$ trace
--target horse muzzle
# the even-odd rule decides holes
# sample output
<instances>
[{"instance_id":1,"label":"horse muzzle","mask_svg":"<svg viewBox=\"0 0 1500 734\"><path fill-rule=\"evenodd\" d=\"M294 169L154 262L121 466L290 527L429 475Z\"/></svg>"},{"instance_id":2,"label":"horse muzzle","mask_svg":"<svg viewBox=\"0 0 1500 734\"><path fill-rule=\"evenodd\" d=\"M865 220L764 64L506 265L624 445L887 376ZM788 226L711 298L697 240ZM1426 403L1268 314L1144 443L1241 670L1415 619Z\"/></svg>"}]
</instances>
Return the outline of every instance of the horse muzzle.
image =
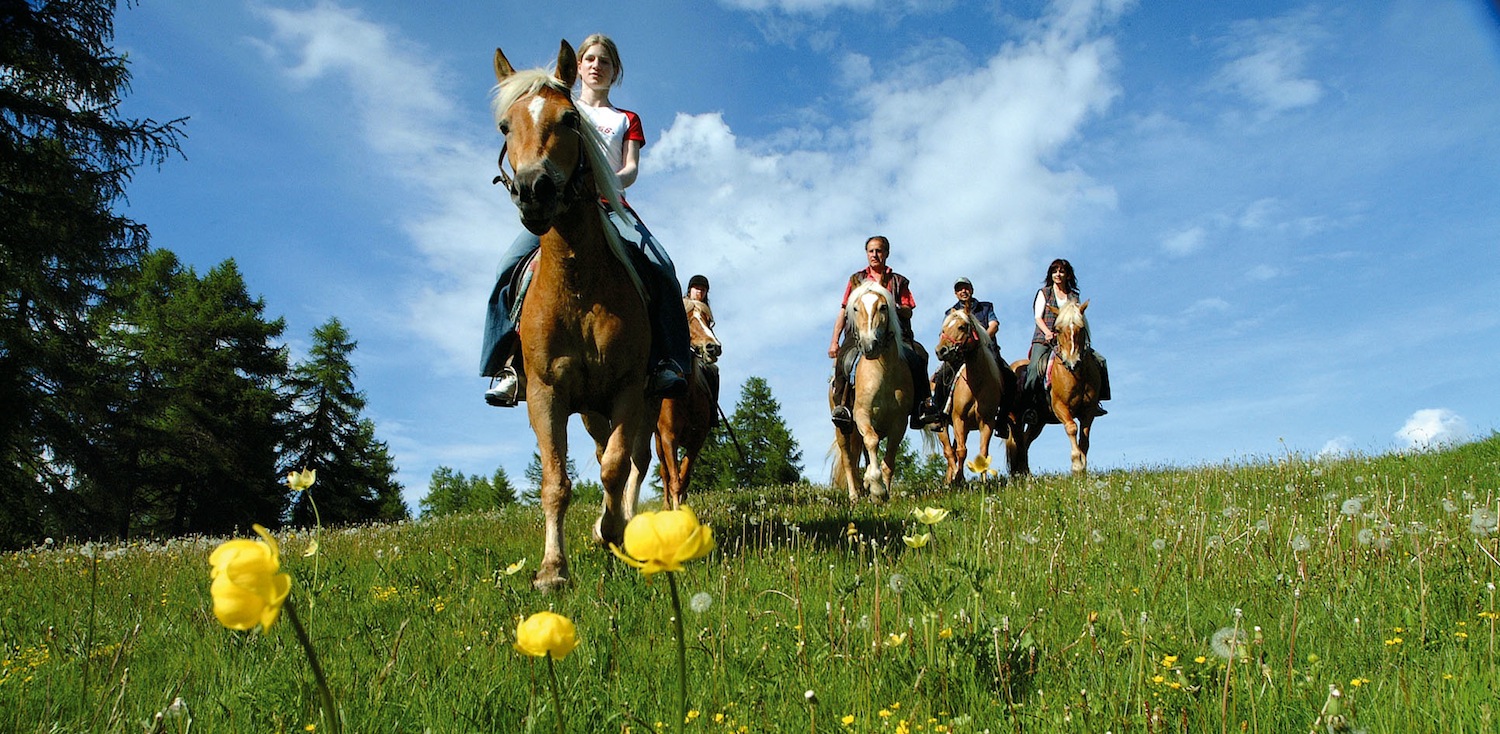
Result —
<instances>
[{"instance_id":1,"label":"horse muzzle","mask_svg":"<svg viewBox=\"0 0 1500 734\"><path fill-rule=\"evenodd\" d=\"M559 176L548 166L531 166L517 172L510 196L520 212L521 222L528 231L539 236L548 231L561 208L561 198L562 187Z\"/></svg>"}]
</instances>

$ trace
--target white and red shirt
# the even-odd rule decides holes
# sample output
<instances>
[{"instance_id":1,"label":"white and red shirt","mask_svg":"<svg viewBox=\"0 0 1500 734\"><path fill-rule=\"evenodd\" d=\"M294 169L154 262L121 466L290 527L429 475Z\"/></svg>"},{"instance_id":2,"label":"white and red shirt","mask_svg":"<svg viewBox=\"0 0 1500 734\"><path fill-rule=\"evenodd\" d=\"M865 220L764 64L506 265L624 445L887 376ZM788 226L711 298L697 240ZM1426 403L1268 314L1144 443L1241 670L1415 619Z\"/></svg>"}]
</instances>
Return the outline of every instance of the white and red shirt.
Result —
<instances>
[{"instance_id":1,"label":"white and red shirt","mask_svg":"<svg viewBox=\"0 0 1500 734\"><path fill-rule=\"evenodd\" d=\"M637 113L609 106L594 107L580 100L575 100L575 104L594 126L606 143L605 149L609 162L615 171L622 169L626 141L636 140L643 148L646 142L641 121Z\"/></svg>"}]
</instances>

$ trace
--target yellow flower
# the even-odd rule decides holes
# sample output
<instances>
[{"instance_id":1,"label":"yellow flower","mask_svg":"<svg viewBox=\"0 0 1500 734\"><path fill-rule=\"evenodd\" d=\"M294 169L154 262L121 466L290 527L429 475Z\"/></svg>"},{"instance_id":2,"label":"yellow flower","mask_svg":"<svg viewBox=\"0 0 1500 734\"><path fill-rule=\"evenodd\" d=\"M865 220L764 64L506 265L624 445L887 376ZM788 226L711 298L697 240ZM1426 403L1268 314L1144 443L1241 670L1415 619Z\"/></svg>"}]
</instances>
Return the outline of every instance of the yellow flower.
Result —
<instances>
[{"instance_id":1,"label":"yellow flower","mask_svg":"<svg viewBox=\"0 0 1500 734\"><path fill-rule=\"evenodd\" d=\"M507 566L504 572L506 576L510 576L522 570L526 564L526 559L522 558L516 562Z\"/></svg>"},{"instance_id":2,"label":"yellow flower","mask_svg":"<svg viewBox=\"0 0 1500 734\"><path fill-rule=\"evenodd\" d=\"M931 533L925 533L915 536L903 536L903 540L906 545L911 548L916 549L924 547L928 544L931 539Z\"/></svg>"},{"instance_id":3,"label":"yellow flower","mask_svg":"<svg viewBox=\"0 0 1500 734\"><path fill-rule=\"evenodd\" d=\"M1172 655L1166 655L1161 662L1161 666L1170 668L1177 664L1178 656Z\"/></svg>"},{"instance_id":4,"label":"yellow flower","mask_svg":"<svg viewBox=\"0 0 1500 734\"><path fill-rule=\"evenodd\" d=\"M841 717L841 723L847 726L852 725L855 720L855 716L851 714Z\"/></svg>"},{"instance_id":5,"label":"yellow flower","mask_svg":"<svg viewBox=\"0 0 1500 734\"><path fill-rule=\"evenodd\" d=\"M986 455L980 455L966 464L966 468L970 471L982 477L988 475L998 473L991 468L991 463L990 458Z\"/></svg>"},{"instance_id":6,"label":"yellow flower","mask_svg":"<svg viewBox=\"0 0 1500 734\"><path fill-rule=\"evenodd\" d=\"M953 636L953 632L950 627L946 627L939 631L938 636L941 639L948 639Z\"/></svg>"},{"instance_id":7,"label":"yellow flower","mask_svg":"<svg viewBox=\"0 0 1500 734\"><path fill-rule=\"evenodd\" d=\"M303 557L310 557L317 554L319 550L319 545L318 541L315 537L310 543L307 549L302 553Z\"/></svg>"},{"instance_id":8,"label":"yellow flower","mask_svg":"<svg viewBox=\"0 0 1500 734\"><path fill-rule=\"evenodd\" d=\"M884 644L888 647L896 647L904 644L906 637L906 633L897 634L893 633L888 635Z\"/></svg>"},{"instance_id":9,"label":"yellow flower","mask_svg":"<svg viewBox=\"0 0 1500 734\"><path fill-rule=\"evenodd\" d=\"M215 549L208 560L211 566L211 592L216 616L224 627L239 630L249 630L259 625L267 629L275 623L290 589L290 575L279 572L279 548L276 541L263 526L257 524L252 527L262 537L260 541L236 539L225 542Z\"/></svg>"},{"instance_id":10,"label":"yellow flower","mask_svg":"<svg viewBox=\"0 0 1500 734\"><path fill-rule=\"evenodd\" d=\"M553 660L562 660L577 646L576 629L572 621L561 615L548 611L533 614L518 625L514 647L517 651L529 656L536 657L550 656Z\"/></svg>"},{"instance_id":11,"label":"yellow flower","mask_svg":"<svg viewBox=\"0 0 1500 734\"><path fill-rule=\"evenodd\" d=\"M928 507L920 509L914 509L913 514L920 523L927 525L933 525L945 519L949 515L949 510L933 507Z\"/></svg>"},{"instance_id":12,"label":"yellow flower","mask_svg":"<svg viewBox=\"0 0 1500 734\"><path fill-rule=\"evenodd\" d=\"M316 470L303 469L299 472L294 471L287 474L286 483L293 491L304 491L310 488L315 483L316 477Z\"/></svg>"},{"instance_id":13,"label":"yellow flower","mask_svg":"<svg viewBox=\"0 0 1500 734\"><path fill-rule=\"evenodd\" d=\"M647 576L662 571L682 571L682 563L704 557L715 548L711 528L700 523L691 509L685 506L680 509L636 514L625 528L623 549L612 544L611 550L628 564L639 569Z\"/></svg>"}]
</instances>

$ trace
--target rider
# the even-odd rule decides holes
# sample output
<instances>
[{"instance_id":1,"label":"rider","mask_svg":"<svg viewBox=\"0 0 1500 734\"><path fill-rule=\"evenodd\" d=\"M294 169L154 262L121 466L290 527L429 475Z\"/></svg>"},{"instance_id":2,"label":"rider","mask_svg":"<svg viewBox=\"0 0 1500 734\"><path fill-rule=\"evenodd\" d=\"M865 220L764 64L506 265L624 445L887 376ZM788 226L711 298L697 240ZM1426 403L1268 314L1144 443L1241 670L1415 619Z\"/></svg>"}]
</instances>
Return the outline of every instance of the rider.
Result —
<instances>
[{"instance_id":1,"label":"rider","mask_svg":"<svg viewBox=\"0 0 1500 734\"><path fill-rule=\"evenodd\" d=\"M1034 319L1036 326L1032 339L1029 360L1026 369L1024 393L1029 396L1039 396L1042 392L1047 363L1056 341L1054 329L1058 308L1067 301L1082 303L1075 272L1069 261L1060 258L1052 261L1042 287L1038 290L1033 303ZM1106 361L1096 350L1095 356L1099 363L1101 382L1099 401L1111 399ZM1083 349L1093 351L1085 332ZM1099 416L1107 414L1102 405L1097 408Z\"/></svg>"},{"instance_id":2,"label":"rider","mask_svg":"<svg viewBox=\"0 0 1500 734\"><path fill-rule=\"evenodd\" d=\"M684 368L690 361L690 347L684 310L674 296L680 291L673 264L668 255L627 204L633 221L627 221L612 213L608 216L620 234L647 291L647 309L652 331L650 362L652 367L647 389L651 396L678 396L685 389ZM615 42L605 35L593 34L579 46L577 68L581 87L574 101L577 108L606 141L606 154L614 168L622 190L637 179L640 150L646 144L640 117L633 112L614 107L609 98L610 87L622 78L623 68ZM512 407L525 397L514 362L517 351L516 321L519 317L519 300L524 294L524 284L515 283L518 270L540 246L540 237L523 230L501 260L488 306L482 353L482 375L493 377L485 402L500 407Z\"/></svg>"},{"instance_id":3,"label":"rider","mask_svg":"<svg viewBox=\"0 0 1500 734\"><path fill-rule=\"evenodd\" d=\"M686 293L684 295L684 300L697 301L708 304L710 286L709 281L704 275L696 274L689 279ZM720 378L717 363L703 365L714 403L717 406L720 393ZM714 414L714 424L718 419L717 408ZM714 323L710 320L709 327L713 327Z\"/></svg>"},{"instance_id":4,"label":"rider","mask_svg":"<svg viewBox=\"0 0 1500 734\"><path fill-rule=\"evenodd\" d=\"M929 400L930 388L926 378L928 357L924 347L915 341L911 325L911 314L916 305L907 280L886 265L891 245L885 236L869 237L865 243L868 267L849 276L827 355L835 361L832 382L834 406L830 418L836 426L846 431L854 427L849 405L849 375L857 346L853 340L841 340L845 331L848 298L853 290L867 280L875 281L891 293L896 301L902 340L906 343L906 358L913 377L914 401L910 425L914 429L939 421L940 417Z\"/></svg>"},{"instance_id":5,"label":"rider","mask_svg":"<svg viewBox=\"0 0 1500 734\"><path fill-rule=\"evenodd\" d=\"M1004 364L1000 355L997 337L999 325L992 302L974 299L972 282L966 277L960 277L954 283L954 289L957 299L956 303L945 312L945 316L959 309L967 310L985 329L990 337L997 363ZM933 376L933 390L932 403L942 417L946 418L946 414L943 410L949 398L958 369L957 363L944 360Z\"/></svg>"}]
</instances>

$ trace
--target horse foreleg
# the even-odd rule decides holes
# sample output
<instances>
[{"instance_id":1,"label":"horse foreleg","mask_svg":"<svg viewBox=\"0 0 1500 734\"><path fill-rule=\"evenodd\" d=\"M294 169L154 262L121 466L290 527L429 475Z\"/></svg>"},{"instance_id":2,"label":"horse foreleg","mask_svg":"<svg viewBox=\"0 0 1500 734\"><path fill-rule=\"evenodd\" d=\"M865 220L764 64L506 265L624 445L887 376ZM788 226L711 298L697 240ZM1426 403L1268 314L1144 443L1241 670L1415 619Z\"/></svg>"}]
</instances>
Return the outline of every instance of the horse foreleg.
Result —
<instances>
[{"instance_id":1,"label":"horse foreleg","mask_svg":"<svg viewBox=\"0 0 1500 734\"><path fill-rule=\"evenodd\" d=\"M640 489L649 471L651 459L651 439L654 433L653 426L648 416L643 416L642 423L637 428L630 457L631 466L622 501L622 519L625 524L633 518L637 508Z\"/></svg>"},{"instance_id":2,"label":"horse foreleg","mask_svg":"<svg viewBox=\"0 0 1500 734\"><path fill-rule=\"evenodd\" d=\"M1075 419L1071 412L1065 409L1059 412L1059 418L1069 438L1071 448L1070 453L1072 473L1077 474L1082 474L1086 472L1086 459L1084 451L1080 449L1079 438L1079 428Z\"/></svg>"},{"instance_id":3,"label":"horse foreleg","mask_svg":"<svg viewBox=\"0 0 1500 734\"><path fill-rule=\"evenodd\" d=\"M675 437L665 418L659 422L655 438L655 442L663 494L663 506L667 509L678 509L682 499L679 492L679 467L676 456Z\"/></svg>"},{"instance_id":4,"label":"horse foreleg","mask_svg":"<svg viewBox=\"0 0 1500 734\"><path fill-rule=\"evenodd\" d=\"M874 502L881 504L887 502L889 483L893 474L896 453L900 439L898 436L887 437L887 450L882 454L880 446L880 437L872 428L867 435L863 435L865 452L867 463L864 473L864 484Z\"/></svg>"},{"instance_id":5,"label":"horse foreleg","mask_svg":"<svg viewBox=\"0 0 1500 734\"><path fill-rule=\"evenodd\" d=\"M622 543L624 527L634 509L627 504L633 504L633 498L627 497L627 484L635 467L635 459L646 444L637 441L642 421L641 414L644 407L644 397L627 390L629 394L618 397L612 416L612 428L601 456L601 481L604 491L604 500L601 513L595 525L594 533L596 540L605 545Z\"/></svg>"},{"instance_id":6,"label":"horse foreleg","mask_svg":"<svg viewBox=\"0 0 1500 734\"><path fill-rule=\"evenodd\" d=\"M555 407L550 394L533 394L528 400L529 417L537 439L542 481L539 489L540 501L544 514L544 554L533 582L534 588L541 591L553 591L567 586L570 582L563 527L566 512L571 501L571 481L566 472L567 454L567 414Z\"/></svg>"},{"instance_id":7,"label":"horse foreleg","mask_svg":"<svg viewBox=\"0 0 1500 734\"><path fill-rule=\"evenodd\" d=\"M1094 416L1090 414L1084 417L1080 418L1079 437L1078 444L1079 448L1082 471L1087 471L1087 454L1089 450L1091 426Z\"/></svg>"},{"instance_id":8,"label":"horse foreleg","mask_svg":"<svg viewBox=\"0 0 1500 734\"><path fill-rule=\"evenodd\" d=\"M963 470L956 457L954 447L955 439L961 440L961 437L949 437L954 428L950 425L943 430L938 436L947 465L944 482L950 486L963 481Z\"/></svg>"},{"instance_id":9,"label":"horse foreleg","mask_svg":"<svg viewBox=\"0 0 1500 734\"><path fill-rule=\"evenodd\" d=\"M967 441L970 430L963 418L953 422L952 429L954 434L953 447L953 456L950 463L954 474L954 479L950 481L950 485L959 486L964 484L966 480L965 470L968 453Z\"/></svg>"}]
</instances>

